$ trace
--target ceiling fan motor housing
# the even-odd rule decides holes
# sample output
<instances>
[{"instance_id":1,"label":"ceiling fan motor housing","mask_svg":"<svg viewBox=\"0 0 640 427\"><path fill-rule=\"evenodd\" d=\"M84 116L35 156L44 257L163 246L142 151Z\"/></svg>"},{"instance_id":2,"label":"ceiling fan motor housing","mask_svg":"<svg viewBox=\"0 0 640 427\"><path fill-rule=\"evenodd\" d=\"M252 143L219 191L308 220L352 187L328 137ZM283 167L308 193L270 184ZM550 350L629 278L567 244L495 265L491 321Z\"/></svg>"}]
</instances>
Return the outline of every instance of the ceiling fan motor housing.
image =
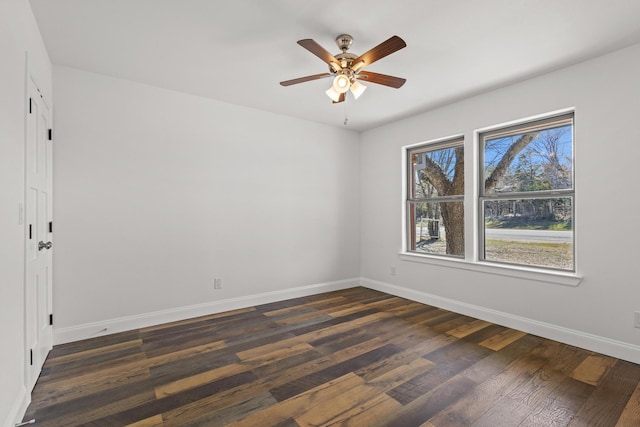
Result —
<instances>
[{"instance_id":1,"label":"ceiling fan motor housing","mask_svg":"<svg viewBox=\"0 0 640 427\"><path fill-rule=\"evenodd\" d=\"M335 40L338 47L344 52L349 49L353 41L353 37L347 34L341 34Z\"/></svg>"}]
</instances>

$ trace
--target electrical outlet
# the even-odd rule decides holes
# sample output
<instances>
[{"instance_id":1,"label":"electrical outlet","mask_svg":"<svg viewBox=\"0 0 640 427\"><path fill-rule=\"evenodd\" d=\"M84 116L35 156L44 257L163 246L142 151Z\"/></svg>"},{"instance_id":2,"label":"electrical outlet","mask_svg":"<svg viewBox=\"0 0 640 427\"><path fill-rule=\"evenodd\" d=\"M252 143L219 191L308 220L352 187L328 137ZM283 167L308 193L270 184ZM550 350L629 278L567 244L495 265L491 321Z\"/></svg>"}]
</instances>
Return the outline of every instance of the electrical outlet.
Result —
<instances>
[{"instance_id":1,"label":"electrical outlet","mask_svg":"<svg viewBox=\"0 0 640 427\"><path fill-rule=\"evenodd\" d=\"M635 311L634 314L634 327L636 328L640 328L640 311Z\"/></svg>"},{"instance_id":2,"label":"electrical outlet","mask_svg":"<svg viewBox=\"0 0 640 427\"><path fill-rule=\"evenodd\" d=\"M222 289L222 279L220 278L214 278L214 289Z\"/></svg>"},{"instance_id":3,"label":"electrical outlet","mask_svg":"<svg viewBox=\"0 0 640 427\"><path fill-rule=\"evenodd\" d=\"M390 269L390 274L391 276L395 276L396 274L396 268L395 266L391 266Z\"/></svg>"}]
</instances>

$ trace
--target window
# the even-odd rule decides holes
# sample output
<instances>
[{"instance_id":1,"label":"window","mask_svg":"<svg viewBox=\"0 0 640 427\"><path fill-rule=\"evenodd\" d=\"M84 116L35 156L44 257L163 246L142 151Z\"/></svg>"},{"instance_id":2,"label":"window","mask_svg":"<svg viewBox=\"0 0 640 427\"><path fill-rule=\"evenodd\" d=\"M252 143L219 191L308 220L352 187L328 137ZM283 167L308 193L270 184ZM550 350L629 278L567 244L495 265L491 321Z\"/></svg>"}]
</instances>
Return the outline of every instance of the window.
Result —
<instances>
[{"instance_id":1,"label":"window","mask_svg":"<svg viewBox=\"0 0 640 427\"><path fill-rule=\"evenodd\" d=\"M457 257L464 257L464 140L460 138L413 147L407 150L407 214L407 251Z\"/></svg>"},{"instance_id":2,"label":"window","mask_svg":"<svg viewBox=\"0 0 640 427\"><path fill-rule=\"evenodd\" d=\"M467 142L467 150L474 150L467 160L467 173L473 172L473 182L467 182L467 190L474 188L473 195L465 193L464 137L460 136L405 147L406 182L405 215L405 260L530 278L575 286L581 280L576 274L575 248L574 113L564 111L514 125L497 126L476 132L473 145ZM474 235L473 247L464 241Z\"/></svg>"},{"instance_id":3,"label":"window","mask_svg":"<svg viewBox=\"0 0 640 427\"><path fill-rule=\"evenodd\" d=\"M479 229L479 259L491 262L568 271L575 271L573 222L574 217L573 126L573 113L483 133L479 135L480 148Z\"/></svg>"}]
</instances>

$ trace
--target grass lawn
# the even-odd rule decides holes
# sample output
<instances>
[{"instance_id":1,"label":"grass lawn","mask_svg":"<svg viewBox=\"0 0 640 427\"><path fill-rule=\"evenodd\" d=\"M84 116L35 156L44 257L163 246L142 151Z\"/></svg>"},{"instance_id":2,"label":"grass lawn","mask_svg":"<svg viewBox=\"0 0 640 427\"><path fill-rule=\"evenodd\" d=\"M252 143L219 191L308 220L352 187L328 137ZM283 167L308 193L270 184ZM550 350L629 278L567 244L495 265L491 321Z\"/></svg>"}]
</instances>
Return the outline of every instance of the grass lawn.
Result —
<instances>
[{"instance_id":1,"label":"grass lawn","mask_svg":"<svg viewBox=\"0 0 640 427\"><path fill-rule=\"evenodd\" d=\"M485 259L489 261L502 262L562 269L573 269L573 249L572 245L564 243L517 242L498 240L487 240L485 246Z\"/></svg>"}]
</instances>

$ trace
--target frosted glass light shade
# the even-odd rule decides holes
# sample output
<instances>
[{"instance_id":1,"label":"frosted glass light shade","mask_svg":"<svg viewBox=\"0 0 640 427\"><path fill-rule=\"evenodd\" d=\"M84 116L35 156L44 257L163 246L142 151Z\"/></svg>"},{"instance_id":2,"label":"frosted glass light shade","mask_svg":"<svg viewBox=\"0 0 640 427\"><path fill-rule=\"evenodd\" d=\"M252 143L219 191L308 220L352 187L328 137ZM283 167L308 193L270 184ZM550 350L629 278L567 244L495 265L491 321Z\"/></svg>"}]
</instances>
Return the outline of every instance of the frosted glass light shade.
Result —
<instances>
[{"instance_id":1,"label":"frosted glass light shade","mask_svg":"<svg viewBox=\"0 0 640 427\"><path fill-rule=\"evenodd\" d=\"M340 97L340 93L335 90L332 85L325 93L327 94L328 98L329 96L334 102L338 102Z\"/></svg>"},{"instance_id":2,"label":"frosted glass light shade","mask_svg":"<svg viewBox=\"0 0 640 427\"><path fill-rule=\"evenodd\" d=\"M342 74L338 74L335 78L332 86L335 91L339 93L345 93L349 88L351 83L348 77Z\"/></svg>"},{"instance_id":3,"label":"frosted glass light shade","mask_svg":"<svg viewBox=\"0 0 640 427\"><path fill-rule=\"evenodd\" d=\"M351 83L350 89L356 100L363 94L367 87L356 80L355 79L353 83Z\"/></svg>"}]
</instances>

